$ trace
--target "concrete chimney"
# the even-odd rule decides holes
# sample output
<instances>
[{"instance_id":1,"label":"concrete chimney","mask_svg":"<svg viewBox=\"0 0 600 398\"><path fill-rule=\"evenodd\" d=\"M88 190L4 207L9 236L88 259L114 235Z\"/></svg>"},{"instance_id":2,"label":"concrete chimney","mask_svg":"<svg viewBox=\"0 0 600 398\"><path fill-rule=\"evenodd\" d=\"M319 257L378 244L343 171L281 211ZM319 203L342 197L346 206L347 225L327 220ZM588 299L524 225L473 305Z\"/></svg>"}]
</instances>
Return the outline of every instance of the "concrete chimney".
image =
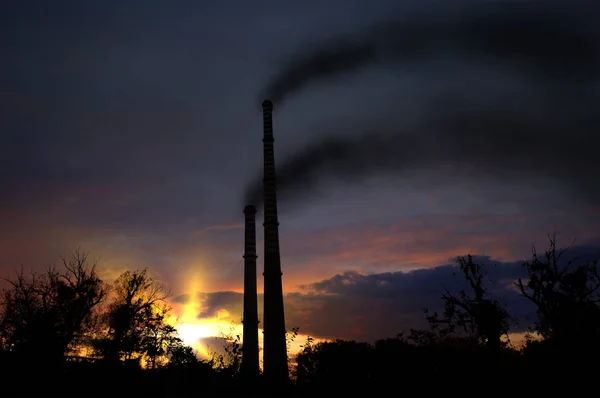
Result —
<instances>
[{"instance_id":1,"label":"concrete chimney","mask_svg":"<svg viewBox=\"0 0 600 398\"><path fill-rule=\"evenodd\" d=\"M257 291L256 240L256 233L255 216L257 211L254 206L249 205L244 208L245 220L245 248L243 257L244 259L244 290L243 313L243 338L241 372L246 378L254 378L259 375L259 368L258 313Z\"/></svg>"},{"instance_id":2,"label":"concrete chimney","mask_svg":"<svg viewBox=\"0 0 600 398\"><path fill-rule=\"evenodd\" d=\"M276 183L273 130L272 125L272 115L273 105L271 101L265 100L262 105L263 109L263 120L264 134L263 138L264 154L263 190L264 222L264 311L263 328L264 334L263 357L263 371L268 384L285 384L289 379L287 358L286 335L283 298L278 225L279 227L276 192Z\"/></svg>"}]
</instances>

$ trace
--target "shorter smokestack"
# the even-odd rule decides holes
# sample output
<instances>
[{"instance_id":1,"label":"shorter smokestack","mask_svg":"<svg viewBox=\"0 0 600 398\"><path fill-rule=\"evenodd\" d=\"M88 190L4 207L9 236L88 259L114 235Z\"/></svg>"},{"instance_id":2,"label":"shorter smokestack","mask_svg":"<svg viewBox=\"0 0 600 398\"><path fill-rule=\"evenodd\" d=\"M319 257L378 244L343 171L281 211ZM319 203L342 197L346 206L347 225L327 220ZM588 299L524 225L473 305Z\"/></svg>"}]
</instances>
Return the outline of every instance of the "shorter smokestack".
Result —
<instances>
[{"instance_id":1,"label":"shorter smokestack","mask_svg":"<svg viewBox=\"0 0 600 398\"><path fill-rule=\"evenodd\" d=\"M244 259L244 286L243 319L243 338L241 372L247 377L254 377L259 375L259 353L258 330L259 319L258 318L258 305L257 298L256 235L255 216L257 211L254 206L249 205L244 208L245 220L245 249L243 257Z\"/></svg>"}]
</instances>

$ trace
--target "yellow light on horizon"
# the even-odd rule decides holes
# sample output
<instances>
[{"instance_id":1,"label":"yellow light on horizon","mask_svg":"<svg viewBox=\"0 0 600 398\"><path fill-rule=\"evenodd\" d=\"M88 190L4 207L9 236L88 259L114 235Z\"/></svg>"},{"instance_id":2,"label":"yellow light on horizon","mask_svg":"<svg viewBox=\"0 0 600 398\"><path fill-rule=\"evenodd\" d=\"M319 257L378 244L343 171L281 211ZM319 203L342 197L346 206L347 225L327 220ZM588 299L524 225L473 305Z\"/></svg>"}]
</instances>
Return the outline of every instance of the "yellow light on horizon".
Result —
<instances>
[{"instance_id":1,"label":"yellow light on horizon","mask_svg":"<svg viewBox=\"0 0 600 398\"><path fill-rule=\"evenodd\" d=\"M241 339L242 331L242 324L234 324L216 317L208 319L197 319L192 323L180 322L175 325L181 338L185 344L190 346L202 357L206 359L210 357L212 350L219 351L221 347L212 347L204 340L212 338L232 339L239 335Z\"/></svg>"},{"instance_id":2,"label":"yellow light on horizon","mask_svg":"<svg viewBox=\"0 0 600 398\"><path fill-rule=\"evenodd\" d=\"M203 300L198 294L203 292L201 281L204 281L197 270L185 275L185 291L189 295L189 299L184 305L178 305L171 319L171 323L177 330L184 343L192 348L202 359L210 359L212 352L222 352L223 346L228 343L224 340L218 347L212 346L208 339L235 339L238 335L241 343L243 336L243 324L231 322L231 314L227 309L223 308L218 309L212 318L198 318L198 314L202 313ZM304 335L298 335L295 340L289 344L289 355L294 356L300 351L308 336ZM262 351L263 337L262 329L259 329L259 346ZM322 339L314 339L316 343Z\"/></svg>"}]
</instances>

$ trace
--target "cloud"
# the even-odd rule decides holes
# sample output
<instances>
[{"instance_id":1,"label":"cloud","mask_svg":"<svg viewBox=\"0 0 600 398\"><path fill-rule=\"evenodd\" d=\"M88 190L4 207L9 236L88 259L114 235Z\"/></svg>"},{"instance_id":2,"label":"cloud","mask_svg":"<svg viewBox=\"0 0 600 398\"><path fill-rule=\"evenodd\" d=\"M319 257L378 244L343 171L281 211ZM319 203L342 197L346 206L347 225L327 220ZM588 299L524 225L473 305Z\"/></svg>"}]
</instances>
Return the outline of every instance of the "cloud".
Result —
<instances>
[{"instance_id":1,"label":"cloud","mask_svg":"<svg viewBox=\"0 0 600 398\"><path fill-rule=\"evenodd\" d=\"M372 202L379 211L373 210L365 220L347 216L348 211L337 205L323 209L328 221L337 217L337 210L343 216L335 223L299 224L294 220L282 215L280 229L280 239L284 292L297 291L299 285L306 285L334 274L349 271L372 273L403 271L432 267L445 263L459 253L490 256L501 261L516 261L529 254L532 243L545 245L548 233L556 232L560 244L569 245L574 239L577 244L596 244L598 235L597 214L591 209L580 208L564 211L538 204L535 196L531 198L523 195L521 203L507 202L494 205L462 195L460 189L451 195L457 202L451 203L443 197L437 198L429 205L436 208L438 200L449 213L432 213L427 209L420 209L425 214L413 214L414 201L422 197L404 201L405 196L391 202L385 194L385 203ZM181 245L172 248L175 257L163 268L176 276L175 293L188 293L188 284L195 279L199 285L197 289L204 292L229 291L241 292L243 287L243 236L234 230L211 235L211 239L203 243L208 249L199 248L197 242L190 241L188 250ZM258 257L258 290L262 293L263 239L259 228L257 241ZM313 213L297 215L300 221L307 219L320 219L320 209Z\"/></svg>"},{"instance_id":2,"label":"cloud","mask_svg":"<svg viewBox=\"0 0 600 398\"><path fill-rule=\"evenodd\" d=\"M367 275L355 272L347 272L307 286L311 293L297 293L291 296L292 301L310 303L310 322L308 327L324 336L350 338L371 341L375 339L393 336L401 332L408 332L410 328L421 328L426 326L423 309L427 308L432 311L441 311L441 294L446 290L455 293L466 286L461 277L455 274L456 268L450 264L433 268L406 272L393 272ZM521 318L534 314L526 301L515 299L516 293L511 287L512 282L521 274L520 263L500 263L495 267L502 270L494 274L493 261L488 257L476 257L475 261L479 262L490 271L488 283L489 288L502 303L508 306L513 315Z\"/></svg>"},{"instance_id":3,"label":"cloud","mask_svg":"<svg viewBox=\"0 0 600 398\"><path fill-rule=\"evenodd\" d=\"M215 293L201 294L199 298L201 302L201 312L197 315L198 319L207 318L232 318L231 320L239 321L242 319L243 303L239 293L235 292L213 292ZM224 316L223 310L225 310L227 315ZM226 306L222 305L227 302Z\"/></svg>"},{"instance_id":4,"label":"cloud","mask_svg":"<svg viewBox=\"0 0 600 398\"><path fill-rule=\"evenodd\" d=\"M532 242L545 243L546 233L557 231L560 243L569 244L574 236L581 245L598 236L598 209L573 206L573 211L548 207L537 203L537 196L530 197L521 191L519 202L491 203L477 200L458 188L446 198L434 192L429 197L404 195L400 189L397 193L386 193L379 198L371 198L369 212L363 212L360 200L350 206L335 204L320 209L316 207L294 214L282 213L280 229L284 292L296 291L297 287L347 271L355 271L363 273L403 271L442 264L458 253L487 254L503 261L512 261L527 255ZM94 226L70 228L51 223L44 225L44 218L31 222L20 214L12 214L22 222L0 234L0 271L7 276L22 263L26 269L41 270L78 246L89 251L92 257L100 257L100 270L106 273L106 282L111 282L125 269L141 269L146 267L157 272L175 294L190 293L192 283L197 291L243 291L243 233L239 230L222 230L200 235L178 233L172 230L149 230L141 228L99 228ZM259 291L262 291L262 228L257 228L258 274ZM496 198L503 193L495 191ZM37 250L31 250L32 241Z\"/></svg>"},{"instance_id":5,"label":"cloud","mask_svg":"<svg viewBox=\"0 0 600 398\"><path fill-rule=\"evenodd\" d=\"M307 284L319 278L326 278L333 273L342 273L347 270L365 273L379 273L385 271L406 271L421 268L428 268L444 263L459 253L478 255L489 255L502 261L515 261L528 255L532 243L545 245L548 233L556 232L560 244L569 245L575 236L577 244L597 243L598 229L593 218L585 214L577 216L569 212L564 214L537 206L541 214L530 210L529 205L517 211L491 213L443 214L430 214L422 216L400 217L388 220L355 223L339 226L318 228L307 232L281 231L282 262L285 291L293 291L298 284ZM536 205L532 202L532 208L536 210Z\"/></svg>"},{"instance_id":6,"label":"cloud","mask_svg":"<svg viewBox=\"0 0 600 398\"><path fill-rule=\"evenodd\" d=\"M380 338L391 337L402 331L426 326L423 309L440 310L442 306L441 294L447 290L454 293L468 287L454 264L447 264L428 269L422 269L405 272L362 273L354 271L343 272L319 281L308 284L299 291L288 293L284 296L287 329L298 326L303 334L323 338L339 338L371 341ZM487 273L486 285L493 297L506 307L520 323L513 326L513 332L521 332L534 321L535 307L518 294L514 284L517 278L525 276L521 261L498 261L488 256L474 256L474 261L480 264ZM241 318L243 294L231 292L199 293L203 301L199 317L214 317L221 310L226 310L238 323ZM583 245L571 248L565 260L575 258L581 261L597 258L600 253L600 246ZM259 295L259 315L262 311L262 295ZM175 300L186 300L190 298L179 297ZM543 250L546 246L537 248Z\"/></svg>"},{"instance_id":7,"label":"cloud","mask_svg":"<svg viewBox=\"0 0 600 398\"><path fill-rule=\"evenodd\" d=\"M172 302L183 305L197 301L199 310L195 317L200 320L218 318L227 321L241 322L243 311L243 294L238 292L228 291L220 291L211 293L199 292L193 297L188 293L179 295L171 299ZM262 293L259 297L259 307L262 307Z\"/></svg>"}]
</instances>

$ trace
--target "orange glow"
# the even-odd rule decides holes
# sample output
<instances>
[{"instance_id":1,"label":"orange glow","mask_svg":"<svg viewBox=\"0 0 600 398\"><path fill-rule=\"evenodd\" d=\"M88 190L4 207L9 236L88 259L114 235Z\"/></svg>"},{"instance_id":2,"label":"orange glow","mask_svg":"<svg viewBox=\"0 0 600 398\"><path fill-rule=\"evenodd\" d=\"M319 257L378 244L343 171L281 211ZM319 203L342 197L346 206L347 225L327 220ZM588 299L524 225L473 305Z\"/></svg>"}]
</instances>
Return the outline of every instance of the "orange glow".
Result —
<instances>
[{"instance_id":1,"label":"orange glow","mask_svg":"<svg viewBox=\"0 0 600 398\"><path fill-rule=\"evenodd\" d=\"M232 322L230 312L224 308L218 309L213 317L207 318L197 318L203 307L203 302L199 294L204 291L201 281L200 273L196 271L186 276L187 287L184 291L188 294L190 299L186 304L179 306L174 306L173 315L170 321L177 329L185 344L191 346L202 359L210 359L213 352L221 351L222 347L211 346L210 340L217 338L233 339L239 335L241 344L243 336L243 327L241 322ZM294 340L289 342L289 356L293 357L302 350L302 346L309 336L300 334ZM262 350L263 342L263 330L259 328L259 349ZM318 338L313 338L314 342L323 341ZM225 340L219 344L226 344Z\"/></svg>"},{"instance_id":2,"label":"orange glow","mask_svg":"<svg viewBox=\"0 0 600 398\"><path fill-rule=\"evenodd\" d=\"M183 341L194 349L199 356L204 359L210 359L213 352L221 351L221 347L211 347L205 340L211 338L234 338L239 335L241 344L243 341L243 327L241 323L233 323L226 321L219 320L217 316L215 318L198 320L193 323L188 323L180 322L176 324L179 333ZM292 358L301 351L309 336L298 334L294 340L289 342L288 355ZM263 344L263 330L259 328L259 348L262 352ZM317 338L313 338L314 343L324 341L324 339ZM223 344L227 344L224 340Z\"/></svg>"},{"instance_id":3,"label":"orange glow","mask_svg":"<svg viewBox=\"0 0 600 398\"><path fill-rule=\"evenodd\" d=\"M510 343L514 348L519 349L523 348L528 338L534 341L538 341L542 339L542 336L536 333L522 332L510 332L508 336Z\"/></svg>"}]
</instances>

